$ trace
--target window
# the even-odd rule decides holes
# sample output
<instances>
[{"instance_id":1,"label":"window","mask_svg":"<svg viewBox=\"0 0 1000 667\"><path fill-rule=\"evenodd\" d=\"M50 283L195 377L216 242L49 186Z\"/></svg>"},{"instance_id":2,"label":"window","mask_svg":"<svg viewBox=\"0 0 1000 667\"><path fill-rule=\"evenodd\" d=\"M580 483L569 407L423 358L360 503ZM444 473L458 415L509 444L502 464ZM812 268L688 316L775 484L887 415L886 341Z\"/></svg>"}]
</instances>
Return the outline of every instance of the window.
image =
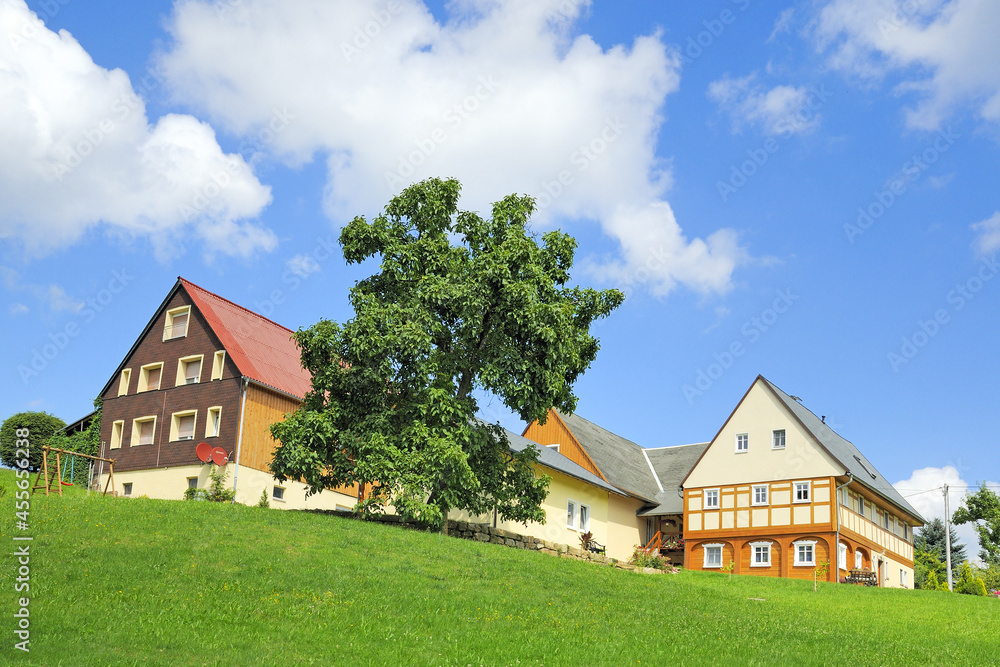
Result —
<instances>
[{"instance_id":1,"label":"window","mask_svg":"<svg viewBox=\"0 0 1000 667\"><path fill-rule=\"evenodd\" d=\"M815 565L815 541L799 541L793 543L795 557L794 566L811 566Z\"/></svg>"},{"instance_id":2,"label":"window","mask_svg":"<svg viewBox=\"0 0 1000 667\"><path fill-rule=\"evenodd\" d=\"M704 557L703 568L722 568L722 554L723 544L707 544L703 545Z\"/></svg>"},{"instance_id":3,"label":"window","mask_svg":"<svg viewBox=\"0 0 1000 667\"><path fill-rule=\"evenodd\" d=\"M794 502L798 503L810 501L810 487L811 483L807 481L808 482L795 482L794 487L795 491Z\"/></svg>"},{"instance_id":4,"label":"window","mask_svg":"<svg viewBox=\"0 0 1000 667\"><path fill-rule=\"evenodd\" d=\"M129 387L130 381L131 369L123 369L121 373L119 389L117 395L120 396L127 395Z\"/></svg>"},{"instance_id":5,"label":"window","mask_svg":"<svg viewBox=\"0 0 1000 667\"><path fill-rule=\"evenodd\" d=\"M223 375L225 357L226 353L225 351L216 351L214 355L211 379L212 381L217 380L221 380Z\"/></svg>"},{"instance_id":6,"label":"window","mask_svg":"<svg viewBox=\"0 0 1000 667\"><path fill-rule=\"evenodd\" d=\"M178 365L175 386L198 383L200 379L203 355L192 355L194 356L185 357L178 360Z\"/></svg>"},{"instance_id":7,"label":"window","mask_svg":"<svg viewBox=\"0 0 1000 667\"><path fill-rule=\"evenodd\" d=\"M285 488L278 486L274 486L272 496L274 500L284 502L284 496Z\"/></svg>"},{"instance_id":8,"label":"window","mask_svg":"<svg viewBox=\"0 0 1000 667\"><path fill-rule=\"evenodd\" d=\"M747 433L736 434L736 453L743 453L748 451L748 447L749 437Z\"/></svg>"},{"instance_id":9,"label":"window","mask_svg":"<svg viewBox=\"0 0 1000 667\"><path fill-rule=\"evenodd\" d=\"M196 423L197 411L185 411L171 414L170 441L182 441L193 440L195 431Z\"/></svg>"},{"instance_id":10,"label":"window","mask_svg":"<svg viewBox=\"0 0 1000 667\"><path fill-rule=\"evenodd\" d=\"M190 489L196 489L198 484L198 478L196 477L189 477L188 479L187 477L188 487Z\"/></svg>"},{"instance_id":11,"label":"window","mask_svg":"<svg viewBox=\"0 0 1000 667\"><path fill-rule=\"evenodd\" d=\"M133 420L131 440L130 446L147 445L153 444L155 431L156 416L148 416L139 418Z\"/></svg>"},{"instance_id":12,"label":"window","mask_svg":"<svg viewBox=\"0 0 1000 667\"><path fill-rule=\"evenodd\" d=\"M865 516L865 502L863 497L859 495L857 498L857 510L859 514L863 517Z\"/></svg>"},{"instance_id":13,"label":"window","mask_svg":"<svg viewBox=\"0 0 1000 667\"><path fill-rule=\"evenodd\" d=\"M904 523L902 525L902 536L904 540L908 540L909 538L909 534L908 536L909 529L908 524Z\"/></svg>"},{"instance_id":14,"label":"window","mask_svg":"<svg viewBox=\"0 0 1000 667\"><path fill-rule=\"evenodd\" d=\"M581 504L579 508L579 530L586 533L589 529L590 510L589 506Z\"/></svg>"},{"instance_id":15,"label":"window","mask_svg":"<svg viewBox=\"0 0 1000 667\"><path fill-rule=\"evenodd\" d=\"M160 387L163 363L155 363L146 365L141 367L138 385L137 392L151 391L158 390Z\"/></svg>"},{"instance_id":16,"label":"window","mask_svg":"<svg viewBox=\"0 0 1000 667\"><path fill-rule=\"evenodd\" d=\"M908 588L907 577L907 572L901 568L899 571L900 579L900 583L903 588Z\"/></svg>"},{"instance_id":17,"label":"window","mask_svg":"<svg viewBox=\"0 0 1000 667\"><path fill-rule=\"evenodd\" d=\"M704 492L704 509L719 509L719 489L706 489Z\"/></svg>"},{"instance_id":18,"label":"window","mask_svg":"<svg viewBox=\"0 0 1000 667\"><path fill-rule=\"evenodd\" d=\"M112 428L109 449L117 449L121 447L124 424L124 420L113 421Z\"/></svg>"},{"instance_id":19,"label":"window","mask_svg":"<svg viewBox=\"0 0 1000 667\"><path fill-rule=\"evenodd\" d=\"M771 564L771 542L756 542L751 544L752 550L751 567L769 567Z\"/></svg>"},{"instance_id":20,"label":"window","mask_svg":"<svg viewBox=\"0 0 1000 667\"><path fill-rule=\"evenodd\" d=\"M185 306L167 311L166 315L165 326L163 337L163 341L186 337L187 333L188 323L190 316L190 306Z\"/></svg>"},{"instance_id":21,"label":"window","mask_svg":"<svg viewBox=\"0 0 1000 667\"><path fill-rule=\"evenodd\" d=\"M576 529L577 507L576 502L568 499L567 506L567 521L566 526L570 529Z\"/></svg>"},{"instance_id":22,"label":"window","mask_svg":"<svg viewBox=\"0 0 1000 667\"><path fill-rule=\"evenodd\" d=\"M221 415L222 407L209 407L207 415L205 436L206 438L218 436L220 431Z\"/></svg>"},{"instance_id":23,"label":"window","mask_svg":"<svg viewBox=\"0 0 1000 667\"><path fill-rule=\"evenodd\" d=\"M126 496L131 496L132 494L132 490L133 484L131 483L124 483L123 486L123 495Z\"/></svg>"},{"instance_id":24,"label":"window","mask_svg":"<svg viewBox=\"0 0 1000 667\"><path fill-rule=\"evenodd\" d=\"M860 550L856 550L855 553L855 560L854 558L855 563L854 565L855 569L861 569L863 566L863 554Z\"/></svg>"},{"instance_id":25,"label":"window","mask_svg":"<svg viewBox=\"0 0 1000 667\"><path fill-rule=\"evenodd\" d=\"M784 449L786 444L786 433L785 429L772 430L772 449Z\"/></svg>"},{"instance_id":26,"label":"window","mask_svg":"<svg viewBox=\"0 0 1000 667\"><path fill-rule=\"evenodd\" d=\"M768 485L757 485L753 487L753 505L768 505Z\"/></svg>"},{"instance_id":27,"label":"window","mask_svg":"<svg viewBox=\"0 0 1000 667\"><path fill-rule=\"evenodd\" d=\"M884 515L884 529L891 531L892 529L892 518L887 511Z\"/></svg>"},{"instance_id":28,"label":"window","mask_svg":"<svg viewBox=\"0 0 1000 667\"><path fill-rule=\"evenodd\" d=\"M841 543L839 546L838 568L846 570L847 568L847 545Z\"/></svg>"}]
</instances>

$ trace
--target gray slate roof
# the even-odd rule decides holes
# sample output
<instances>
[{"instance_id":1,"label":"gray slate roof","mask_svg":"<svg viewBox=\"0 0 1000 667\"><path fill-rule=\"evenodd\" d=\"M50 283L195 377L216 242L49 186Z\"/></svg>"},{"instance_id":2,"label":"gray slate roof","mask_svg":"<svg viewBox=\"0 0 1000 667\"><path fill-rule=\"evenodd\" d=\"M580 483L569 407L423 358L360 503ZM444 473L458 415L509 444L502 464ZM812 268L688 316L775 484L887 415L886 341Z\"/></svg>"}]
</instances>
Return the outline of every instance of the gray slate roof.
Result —
<instances>
[{"instance_id":1,"label":"gray slate roof","mask_svg":"<svg viewBox=\"0 0 1000 667\"><path fill-rule=\"evenodd\" d=\"M646 449L646 454L650 460L664 490L655 495L656 506L645 508L638 512L638 516L676 514L683 514L683 500L678 494L677 489L710 443L705 443L650 449Z\"/></svg>"},{"instance_id":2,"label":"gray slate roof","mask_svg":"<svg viewBox=\"0 0 1000 667\"><path fill-rule=\"evenodd\" d=\"M599 469L611 484L627 493L653 504L660 489L643 453L643 448L631 441L615 434L575 414L568 415L561 413L557 413Z\"/></svg>"},{"instance_id":3,"label":"gray slate roof","mask_svg":"<svg viewBox=\"0 0 1000 667\"><path fill-rule=\"evenodd\" d=\"M765 378L759 376L775 393L778 397L803 425L826 449L831 456L843 466L845 470L853 473L855 480L918 520L926 522L921 516L876 469L858 449L855 445L835 432L812 412Z\"/></svg>"},{"instance_id":4,"label":"gray slate roof","mask_svg":"<svg viewBox=\"0 0 1000 667\"><path fill-rule=\"evenodd\" d=\"M533 446L539 450L538 463L544 466L616 494L623 495L619 490L602 479L569 459L552 448L541 445L508 430L506 434L508 438L511 450L519 452L529 446Z\"/></svg>"}]
</instances>

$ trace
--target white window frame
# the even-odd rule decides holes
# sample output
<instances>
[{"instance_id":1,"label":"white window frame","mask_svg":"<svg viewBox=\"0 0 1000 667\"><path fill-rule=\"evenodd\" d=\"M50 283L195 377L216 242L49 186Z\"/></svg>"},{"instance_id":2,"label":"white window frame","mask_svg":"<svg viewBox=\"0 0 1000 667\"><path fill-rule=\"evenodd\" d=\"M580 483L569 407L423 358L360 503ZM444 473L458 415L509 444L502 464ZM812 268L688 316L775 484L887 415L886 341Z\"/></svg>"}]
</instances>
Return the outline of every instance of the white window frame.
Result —
<instances>
[{"instance_id":1,"label":"white window frame","mask_svg":"<svg viewBox=\"0 0 1000 667\"><path fill-rule=\"evenodd\" d=\"M157 415L147 415L133 419L132 424L132 430L130 442L130 447L151 445L156 443ZM151 442L147 443L140 443L140 424L151 421L153 425L153 433Z\"/></svg>"},{"instance_id":2,"label":"white window frame","mask_svg":"<svg viewBox=\"0 0 1000 667\"><path fill-rule=\"evenodd\" d=\"M272 500L280 502L286 502L284 497L286 488L275 484L272 489Z\"/></svg>"},{"instance_id":3,"label":"white window frame","mask_svg":"<svg viewBox=\"0 0 1000 667\"><path fill-rule=\"evenodd\" d=\"M793 503L809 503L812 501L811 486L811 481L799 481L797 482L793 482ZM799 497L800 487L804 487L806 497L803 499Z\"/></svg>"},{"instance_id":4,"label":"white window frame","mask_svg":"<svg viewBox=\"0 0 1000 667\"><path fill-rule=\"evenodd\" d=\"M584 533L589 531L591 515L591 509L589 505L581 503L579 506L579 532Z\"/></svg>"},{"instance_id":5,"label":"white window frame","mask_svg":"<svg viewBox=\"0 0 1000 667\"><path fill-rule=\"evenodd\" d=\"M799 540L792 543L793 546L794 560L793 566L797 567L814 567L816 564L816 540ZM800 559L800 547L810 547L811 561L804 561Z\"/></svg>"},{"instance_id":6,"label":"white window frame","mask_svg":"<svg viewBox=\"0 0 1000 667\"><path fill-rule=\"evenodd\" d=\"M214 352L212 372L210 381L221 380L223 376L226 353L224 349Z\"/></svg>"},{"instance_id":7,"label":"white window frame","mask_svg":"<svg viewBox=\"0 0 1000 667\"><path fill-rule=\"evenodd\" d=\"M786 449L787 443L787 433L786 429L782 428L783 429L772 429L772 450L782 450ZM779 447L777 444L778 436L779 432L781 435L781 444Z\"/></svg>"},{"instance_id":8,"label":"white window frame","mask_svg":"<svg viewBox=\"0 0 1000 667\"><path fill-rule=\"evenodd\" d=\"M156 363L147 364L140 367L140 374L137 387L137 393L149 391L158 391L163 384L163 362L154 362ZM149 372L155 368L159 368L159 379L156 387L151 389L149 386Z\"/></svg>"},{"instance_id":9,"label":"white window frame","mask_svg":"<svg viewBox=\"0 0 1000 667\"><path fill-rule=\"evenodd\" d=\"M904 588L908 588L907 575L907 571L903 569L899 569L900 581L900 585Z\"/></svg>"},{"instance_id":10,"label":"white window frame","mask_svg":"<svg viewBox=\"0 0 1000 667\"><path fill-rule=\"evenodd\" d=\"M752 488L752 506L765 506L769 505L769 485L766 484L762 485L754 485ZM763 490L764 500L758 502L757 495L758 490Z\"/></svg>"},{"instance_id":11,"label":"white window frame","mask_svg":"<svg viewBox=\"0 0 1000 667\"><path fill-rule=\"evenodd\" d=\"M735 435L735 452L739 454L740 453L747 453L749 448L749 433L740 433ZM742 443L743 447L740 447Z\"/></svg>"},{"instance_id":12,"label":"white window frame","mask_svg":"<svg viewBox=\"0 0 1000 667\"><path fill-rule=\"evenodd\" d=\"M844 570L848 570L847 563L847 558L848 548L846 544L840 542L838 550L838 569Z\"/></svg>"},{"instance_id":13,"label":"white window frame","mask_svg":"<svg viewBox=\"0 0 1000 667\"><path fill-rule=\"evenodd\" d=\"M111 439L109 445L109 449L120 449L122 445L122 440L124 429L124 420L117 420L112 423Z\"/></svg>"},{"instance_id":14,"label":"white window frame","mask_svg":"<svg viewBox=\"0 0 1000 667\"><path fill-rule=\"evenodd\" d=\"M855 550L854 565L855 569L859 569L863 568L863 554L861 550Z\"/></svg>"},{"instance_id":15,"label":"white window frame","mask_svg":"<svg viewBox=\"0 0 1000 667\"><path fill-rule=\"evenodd\" d=\"M703 510L716 509L720 509L720 497L721 495L719 487L712 489L705 489L703 493ZM710 504L709 500L710 496L709 494L714 494L714 504Z\"/></svg>"},{"instance_id":16,"label":"white window frame","mask_svg":"<svg viewBox=\"0 0 1000 667\"><path fill-rule=\"evenodd\" d=\"M183 306L166 311L165 324L163 334L163 341L174 340L180 338L186 338L190 329L191 319L191 306ZM182 314L187 314L187 320L185 326L183 335L174 335L173 328L173 322L174 318Z\"/></svg>"},{"instance_id":17,"label":"white window frame","mask_svg":"<svg viewBox=\"0 0 1000 667\"><path fill-rule=\"evenodd\" d=\"M197 410L183 410L171 414L171 420L169 442L184 442L194 440L197 428ZM193 416L194 422L192 429L191 437L181 440L179 431L180 419L189 416Z\"/></svg>"},{"instance_id":18,"label":"white window frame","mask_svg":"<svg viewBox=\"0 0 1000 667\"><path fill-rule=\"evenodd\" d=\"M207 409L205 432L205 438L218 437L221 430L221 418L222 406L212 406ZM217 416L218 424L214 433L213 430L213 415Z\"/></svg>"},{"instance_id":19,"label":"white window frame","mask_svg":"<svg viewBox=\"0 0 1000 667\"><path fill-rule=\"evenodd\" d=\"M751 567L771 567L772 563L771 554L771 550L773 543L769 541L750 542L751 552L751 556L750 563ZM767 548L766 554L767 558L766 562L757 562L757 550Z\"/></svg>"},{"instance_id":20,"label":"white window frame","mask_svg":"<svg viewBox=\"0 0 1000 667\"><path fill-rule=\"evenodd\" d=\"M187 488L190 489L196 489L198 484L198 477L196 476L194 477L188 477L187 480L188 485Z\"/></svg>"},{"instance_id":21,"label":"white window frame","mask_svg":"<svg viewBox=\"0 0 1000 667\"><path fill-rule=\"evenodd\" d=\"M189 384L195 384L200 383L204 368L204 355L189 355L191 356L182 357L178 359L177 371L175 381L175 386L183 386ZM194 377L193 382L187 382L187 365L196 362L198 363L198 374Z\"/></svg>"},{"instance_id":22,"label":"white window frame","mask_svg":"<svg viewBox=\"0 0 1000 667\"><path fill-rule=\"evenodd\" d=\"M117 396L123 396L128 394L131 372L130 367L122 370L120 377L120 381Z\"/></svg>"},{"instance_id":23,"label":"white window frame","mask_svg":"<svg viewBox=\"0 0 1000 667\"><path fill-rule=\"evenodd\" d=\"M576 530L576 525L577 521L579 504L575 500L569 499L567 501L567 513L566 527L572 530Z\"/></svg>"},{"instance_id":24,"label":"white window frame","mask_svg":"<svg viewBox=\"0 0 1000 667\"><path fill-rule=\"evenodd\" d=\"M133 482L127 482L123 484L123 496L127 497L131 497L133 489Z\"/></svg>"},{"instance_id":25,"label":"white window frame","mask_svg":"<svg viewBox=\"0 0 1000 667\"><path fill-rule=\"evenodd\" d=\"M723 565L722 563L724 555L724 544L720 543L714 543L710 544L703 544L703 569L712 569L716 568L721 569ZM709 556L710 550L713 550L718 549L719 558L718 563L709 563Z\"/></svg>"}]
</instances>

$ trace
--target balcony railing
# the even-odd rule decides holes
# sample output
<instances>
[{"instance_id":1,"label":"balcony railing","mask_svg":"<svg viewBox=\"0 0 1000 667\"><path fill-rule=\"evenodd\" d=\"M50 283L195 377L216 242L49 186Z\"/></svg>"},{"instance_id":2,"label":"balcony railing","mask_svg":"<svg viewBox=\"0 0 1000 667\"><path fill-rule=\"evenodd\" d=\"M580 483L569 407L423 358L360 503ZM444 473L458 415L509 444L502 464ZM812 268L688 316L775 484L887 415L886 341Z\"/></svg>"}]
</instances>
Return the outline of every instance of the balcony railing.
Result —
<instances>
[{"instance_id":1,"label":"balcony railing","mask_svg":"<svg viewBox=\"0 0 1000 667\"><path fill-rule=\"evenodd\" d=\"M839 505L841 530L849 530L908 560L913 560L913 547L908 541L886 530L880 526L855 512L846 506Z\"/></svg>"}]
</instances>

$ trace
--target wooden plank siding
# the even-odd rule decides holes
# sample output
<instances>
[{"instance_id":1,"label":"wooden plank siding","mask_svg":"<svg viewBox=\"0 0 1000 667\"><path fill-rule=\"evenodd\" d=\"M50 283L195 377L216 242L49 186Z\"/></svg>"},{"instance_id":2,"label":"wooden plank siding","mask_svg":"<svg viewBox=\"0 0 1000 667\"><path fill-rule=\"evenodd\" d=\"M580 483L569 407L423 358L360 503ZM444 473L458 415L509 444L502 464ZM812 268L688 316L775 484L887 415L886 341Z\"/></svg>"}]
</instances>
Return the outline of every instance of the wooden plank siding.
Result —
<instances>
[{"instance_id":1,"label":"wooden plank siding","mask_svg":"<svg viewBox=\"0 0 1000 667\"><path fill-rule=\"evenodd\" d=\"M283 421L288 414L297 410L301 402L284 394L274 392L255 384L248 384L244 420L242 425L243 433L239 465L270 473L270 465L277 442L271 436L269 428L272 423ZM356 498L358 494L358 484L333 489L337 492Z\"/></svg>"},{"instance_id":2,"label":"wooden plank siding","mask_svg":"<svg viewBox=\"0 0 1000 667\"><path fill-rule=\"evenodd\" d=\"M555 411L550 410L545 424L539 424L537 420L528 425L522 436L544 446L559 444L559 453L604 480L608 481L563 421Z\"/></svg>"}]
</instances>

